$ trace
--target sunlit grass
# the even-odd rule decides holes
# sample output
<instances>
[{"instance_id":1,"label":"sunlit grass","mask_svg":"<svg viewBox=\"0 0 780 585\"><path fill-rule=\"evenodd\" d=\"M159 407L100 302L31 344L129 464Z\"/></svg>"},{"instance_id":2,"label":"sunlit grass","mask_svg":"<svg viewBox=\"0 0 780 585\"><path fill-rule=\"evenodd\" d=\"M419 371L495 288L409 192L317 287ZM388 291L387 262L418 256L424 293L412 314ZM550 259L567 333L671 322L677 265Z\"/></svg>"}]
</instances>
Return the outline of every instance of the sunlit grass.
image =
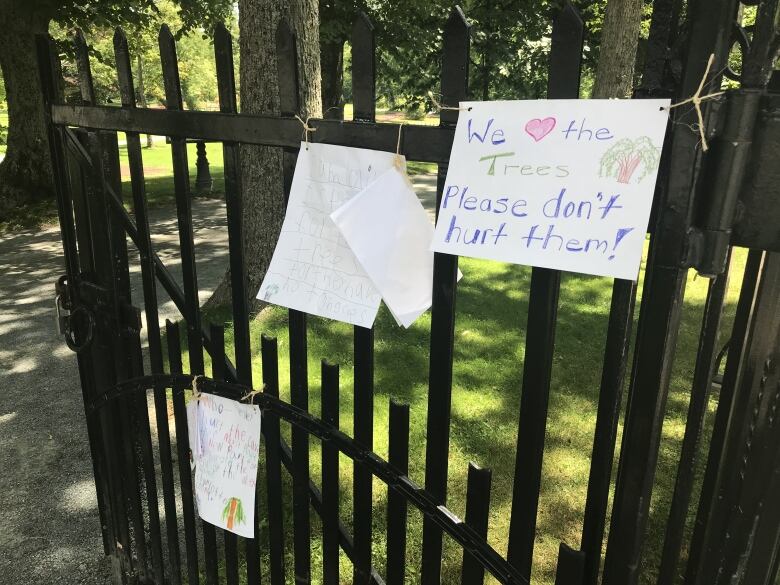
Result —
<instances>
[{"instance_id":1,"label":"sunlit grass","mask_svg":"<svg viewBox=\"0 0 780 585\"><path fill-rule=\"evenodd\" d=\"M468 461L493 469L489 541L500 553L505 554L509 524L524 353L530 268L462 257L460 264L464 277L458 287L453 378L448 507L461 518L464 514ZM532 582L552 584L560 541L579 548L611 291L611 279L564 273L562 281ZM410 404L410 477L419 484L424 483L430 314L425 315L407 331L398 327L383 307L376 321L374 448L379 455L387 457L389 399L395 399ZM654 583L684 428L702 312L708 281L690 274L685 299L648 528L642 583ZM341 429L352 433L353 380L352 326L311 316L308 321L309 411L320 413L320 362L323 358L341 365ZM287 310L271 306L251 321L252 348L259 348L262 333L278 338L282 397L289 400ZM384 522L387 488L375 481L375 531L374 562L381 575L384 571ZM419 583L422 524L418 513L410 514L407 583ZM462 551L445 537L444 583L458 583ZM351 461L341 456L342 499L341 519L351 526ZM723 319L727 325L732 321L740 278L732 278ZM319 442L311 441L311 474L318 483L320 476ZM732 272L739 276L744 268L745 252L739 249L735 254ZM319 533L314 530L314 566L320 566ZM255 383L261 381L262 367L258 356L253 363ZM343 563L343 582L349 582L348 563ZM699 477L702 470L703 454L696 463ZM708 407L713 411L717 400L713 396ZM315 584L319 582L320 573L313 574Z\"/></svg>"}]
</instances>

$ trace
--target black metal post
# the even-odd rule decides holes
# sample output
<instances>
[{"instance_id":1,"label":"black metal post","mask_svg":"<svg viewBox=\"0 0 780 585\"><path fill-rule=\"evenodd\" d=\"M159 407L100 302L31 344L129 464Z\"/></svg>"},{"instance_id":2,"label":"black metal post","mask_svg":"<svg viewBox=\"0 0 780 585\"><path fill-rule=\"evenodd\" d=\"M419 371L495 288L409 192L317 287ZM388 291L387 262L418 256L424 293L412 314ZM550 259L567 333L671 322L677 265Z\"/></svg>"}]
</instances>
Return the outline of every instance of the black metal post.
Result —
<instances>
[{"instance_id":1,"label":"black metal post","mask_svg":"<svg viewBox=\"0 0 780 585\"><path fill-rule=\"evenodd\" d=\"M213 186L213 180L210 171L210 167L206 151L206 142L201 140L196 142L196 167L197 171L195 185L195 194L198 196L205 196L211 194Z\"/></svg>"}]
</instances>

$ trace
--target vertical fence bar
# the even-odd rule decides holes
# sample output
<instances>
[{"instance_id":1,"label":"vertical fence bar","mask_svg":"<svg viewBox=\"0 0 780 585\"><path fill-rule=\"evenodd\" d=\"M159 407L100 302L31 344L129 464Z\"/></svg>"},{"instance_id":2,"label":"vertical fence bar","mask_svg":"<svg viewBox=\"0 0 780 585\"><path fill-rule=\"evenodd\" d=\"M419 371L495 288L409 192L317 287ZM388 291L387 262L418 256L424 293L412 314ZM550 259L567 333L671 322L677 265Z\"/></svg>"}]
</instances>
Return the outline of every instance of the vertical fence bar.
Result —
<instances>
[{"instance_id":1,"label":"vertical fence bar","mask_svg":"<svg viewBox=\"0 0 780 585\"><path fill-rule=\"evenodd\" d=\"M127 255L126 238L116 215L111 208L107 207L108 221L112 224L108 234L111 241L110 251L114 261L112 265L113 269L112 276L115 294L128 303L130 299L129 280L129 273L127 263ZM79 75L79 81L81 96L81 100L84 105L97 105L94 88L87 43L81 30L77 30L74 36L75 58ZM100 169L104 174L103 180L111 184L114 189L121 193L121 178L119 174L118 151L107 139L111 133L116 141L116 133L102 132L100 136L101 142L99 164L94 167L95 173Z\"/></svg>"},{"instance_id":2,"label":"vertical fence bar","mask_svg":"<svg viewBox=\"0 0 780 585\"><path fill-rule=\"evenodd\" d=\"M387 585L403 585L405 576L406 560L407 514L408 505L404 496L390 486L388 490L387 513L387 572L386 577ZM408 474L409 452L409 406L391 400L389 412L389 463L404 474Z\"/></svg>"},{"instance_id":3,"label":"vertical fence bar","mask_svg":"<svg viewBox=\"0 0 780 585\"><path fill-rule=\"evenodd\" d=\"M695 119L694 113L677 111L671 143L668 185L658 198L656 223L651 242L636 341L633 367L603 577L603 585L635 585L639 577L639 569L669 385L687 274L685 267L693 199L701 175L699 139L688 127ZM715 53L714 71L719 70L729 50L736 0L717 0L706 4L698 3L691 15L686 60L678 95L692 95L701 80L710 55Z\"/></svg>"},{"instance_id":4,"label":"vertical fence bar","mask_svg":"<svg viewBox=\"0 0 780 585\"><path fill-rule=\"evenodd\" d=\"M185 318L187 329L187 338L191 372L196 375L204 374L203 348L195 257L186 142L185 137L171 137L171 146L176 203L185 301ZM162 25L159 36L159 45L166 98L166 108L170 110L183 110L183 105L175 40L167 25ZM202 522L206 576L208 585L216 585L219 579L218 574L216 533L214 526L206 522Z\"/></svg>"},{"instance_id":5,"label":"vertical fence bar","mask_svg":"<svg viewBox=\"0 0 780 585\"><path fill-rule=\"evenodd\" d=\"M339 453L338 448L323 440L322 447L322 530L323 570L323 585L339 585ZM322 360L322 387L321 406L323 422L337 429L339 425L339 365L330 364Z\"/></svg>"},{"instance_id":6,"label":"vertical fence bar","mask_svg":"<svg viewBox=\"0 0 780 585\"><path fill-rule=\"evenodd\" d=\"M522 388L507 559L526 579L530 578L536 529L536 525L553 357L555 332L560 284L560 271L534 267L532 271L526 332L526 346L523 371ZM553 27L548 84L548 99L577 98L579 94L580 74L584 28L583 22L574 6L567 0L554 22Z\"/></svg>"},{"instance_id":7,"label":"vertical fence bar","mask_svg":"<svg viewBox=\"0 0 780 585\"><path fill-rule=\"evenodd\" d=\"M365 449L373 450L374 388L374 329L355 326L354 333L354 437ZM352 31L353 103L353 119L357 121L375 122L375 47L373 25L362 11L355 20ZM353 583L361 585L370 582L372 562L372 474L357 462L353 463L353 540L354 544Z\"/></svg>"},{"instance_id":8,"label":"vertical fence bar","mask_svg":"<svg viewBox=\"0 0 780 585\"><path fill-rule=\"evenodd\" d=\"M683 542L683 537L693 486L697 452L713 381L716 354L718 350L719 330L725 296L728 286L728 268L732 251L728 251L727 270L710 281L704 309L689 406L673 495L666 528L663 550L658 577L657 585L673 585L677 578L677 569Z\"/></svg>"},{"instance_id":9,"label":"vertical fence bar","mask_svg":"<svg viewBox=\"0 0 780 585\"><path fill-rule=\"evenodd\" d=\"M191 458L188 435L187 416L183 388L172 388L177 455L179 471L187 566L187 585L196 585L200 584L196 525L194 507L193 489L190 462ZM166 336L170 374L182 374L182 364L180 334L179 325L166 320Z\"/></svg>"},{"instance_id":10,"label":"vertical fence bar","mask_svg":"<svg viewBox=\"0 0 780 585\"><path fill-rule=\"evenodd\" d=\"M137 448L140 452L144 485L146 490L150 538L152 545L152 566L156 581L162 583L166 582L163 560L157 484L147 398L147 393L143 392L130 397L130 401L134 408L131 415ZM144 369L140 335L140 310L137 315L138 329L131 327L124 328L122 335L127 354L131 356L131 366L127 378L143 377Z\"/></svg>"},{"instance_id":11,"label":"vertical fence bar","mask_svg":"<svg viewBox=\"0 0 780 585\"><path fill-rule=\"evenodd\" d=\"M700 570L690 585L727 585L738 583L765 585L776 583L775 575L780 537L780 508L777 504L780 481L780 427L777 420L780 401L780 313L777 306L780 295L780 253L751 250L751 262L760 264L755 288L744 290L753 302L741 301L739 309L750 313L739 318L748 328L734 331L734 345L741 345L740 360L727 362L724 385L728 385L734 398L729 416L729 422L719 460L711 507L705 525Z\"/></svg>"},{"instance_id":12,"label":"vertical fence bar","mask_svg":"<svg viewBox=\"0 0 780 585\"><path fill-rule=\"evenodd\" d=\"M596 585L599 573L614 454L630 341L635 303L636 285L633 281L614 279L603 364L595 429L581 542L581 549L585 555L584 576L584 585Z\"/></svg>"},{"instance_id":13,"label":"vertical fence bar","mask_svg":"<svg viewBox=\"0 0 780 585\"><path fill-rule=\"evenodd\" d=\"M210 353L212 360L212 378L216 380L226 381L225 360L224 335L224 327L218 325L210 324ZM231 532L223 530L225 565L225 574L227 585L238 585L239 581L237 536Z\"/></svg>"},{"instance_id":14,"label":"vertical fence bar","mask_svg":"<svg viewBox=\"0 0 780 585\"><path fill-rule=\"evenodd\" d=\"M583 581L583 577L585 570L585 554L581 551L573 549L564 543L560 543L556 569L556 574L555 585L570 585L575 584L579 585Z\"/></svg>"},{"instance_id":15,"label":"vertical fence bar","mask_svg":"<svg viewBox=\"0 0 780 585\"><path fill-rule=\"evenodd\" d=\"M179 234L182 263L183 287L185 295L185 318L187 330L187 337L190 360L190 368L194 374L203 374L203 347L201 335L197 277L195 262L191 204L189 196L189 171L185 137L171 137L171 148ZM183 110L177 55L174 37L167 25L162 25L159 36L159 45L166 97L166 109L171 110Z\"/></svg>"},{"instance_id":16,"label":"vertical fence bar","mask_svg":"<svg viewBox=\"0 0 780 585\"><path fill-rule=\"evenodd\" d=\"M478 534L481 539L486 539L488 528L492 474L490 469L484 469L471 462L469 463L465 522ZM464 547L462 566L461 585L480 585L484 584L485 568Z\"/></svg>"},{"instance_id":17,"label":"vertical fence bar","mask_svg":"<svg viewBox=\"0 0 780 585\"><path fill-rule=\"evenodd\" d=\"M693 531L691 538L685 576L685 584L696 584L705 562L703 556L704 542L708 528L708 519L714 505L718 475L721 473L720 464L726 440L730 417L736 398L735 394L740 367L745 357L745 348L743 342L730 342L724 377L720 392L707 459ZM748 255L732 330L732 340L743 340L749 329L760 275L763 253L758 250L751 250Z\"/></svg>"},{"instance_id":18,"label":"vertical fence bar","mask_svg":"<svg viewBox=\"0 0 780 585\"><path fill-rule=\"evenodd\" d=\"M138 233L138 245L143 287L144 309L146 316L151 372L157 374L163 373L163 361L159 322L155 272L149 223L140 137L138 133L127 131L126 136L133 202L133 207ZM166 391L164 387L155 387L154 398L162 478L167 540L172 583L176 585L181 583L180 555L171 452ZM126 36L121 29L117 29L114 36L114 45L122 107L132 109L136 107L135 95L130 58Z\"/></svg>"},{"instance_id":19,"label":"vertical fence bar","mask_svg":"<svg viewBox=\"0 0 780 585\"><path fill-rule=\"evenodd\" d=\"M434 257L434 279L432 295L430 356L426 446L425 488L440 504L446 504L452 381L452 372L458 263L458 256L436 253ZM444 27L441 83L442 105L455 106L466 97L468 84L469 42L469 26L461 9L456 6L451 13ZM423 541L421 579L422 585L439 585L441 578L442 530L426 516L423 521ZM452 127L457 124L458 110L441 110L440 115L440 126ZM447 165L439 165L437 186L437 217L447 170Z\"/></svg>"},{"instance_id":20,"label":"vertical fence bar","mask_svg":"<svg viewBox=\"0 0 780 585\"><path fill-rule=\"evenodd\" d=\"M115 227L106 199L106 177L104 173L103 144L98 134L90 132L85 137L92 170L86 176L89 221L91 226L93 266L97 284L106 288L109 303L106 336L99 345L96 357L103 364L110 364L109 383L130 376L130 356L125 350L119 292L117 288L117 277L123 266L117 266L115 252L116 237L113 233ZM135 563L132 552L127 551L132 568L129 572L138 574L143 578L149 578L149 571L143 512L140 493L143 471L132 421L136 408L132 400L125 398L116 402L108 412L107 430L111 437L106 443L107 457L120 459L119 477L115 480L117 498L123 498L132 530L127 533L129 548L131 536L135 544ZM77 31L74 37L74 48L79 77L82 102L87 105L96 104L87 44L81 31ZM150 530L154 569L157 574L162 567L157 554L159 543L155 538L153 519L150 515Z\"/></svg>"},{"instance_id":21,"label":"vertical fence bar","mask_svg":"<svg viewBox=\"0 0 780 585\"><path fill-rule=\"evenodd\" d=\"M243 204L239 144L232 142L224 142L223 147L225 194L227 217L234 342L237 382L249 388L253 387L249 325L249 306L246 287L247 279L244 259L243 226L242 216ZM221 22L215 29L214 42L220 112L234 114L238 112L237 107L232 42L232 38L226 27ZM259 514L255 513L255 538L246 539L247 577L251 583L260 578L259 523L260 519ZM255 499L256 513L258 510L259 500L257 493Z\"/></svg>"},{"instance_id":22,"label":"vertical fence bar","mask_svg":"<svg viewBox=\"0 0 780 585\"><path fill-rule=\"evenodd\" d=\"M101 160L101 146L99 138L95 133L88 133L86 139L92 170L87 176L90 222L93 227L93 250L95 261L95 272L99 286L105 287L113 305L107 310L106 337L102 341L96 358L111 366L111 384L129 377L129 356L125 351L120 325L121 319L114 288L113 255L111 248L110 224L105 196L105 186ZM128 554L135 559L132 571L144 578L150 578L148 571L148 551L145 536L144 518L140 494L142 472L139 455L136 449L135 435L132 420L135 413L135 406L130 398L119 398L109 410L108 420L105 424L111 438L106 443L108 457L118 459L120 475L116 489L117 497L123 498L130 523L128 537L132 537L135 547Z\"/></svg>"},{"instance_id":23,"label":"vertical fence bar","mask_svg":"<svg viewBox=\"0 0 780 585\"><path fill-rule=\"evenodd\" d=\"M293 546L296 581L308 582L311 578L311 535L309 497L309 436L305 430L293 426L291 433L293 492ZM290 388L292 404L304 410L308 410L307 326L305 313L291 309L289 313L290 365ZM295 36L288 23L282 18L277 31L277 54L280 85L280 109L282 117L297 115L299 107L298 94L297 55L295 45ZM288 198L296 154L285 152L284 173L285 196Z\"/></svg>"},{"instance_id":24,"label":"vertical fence bar","mask_svg":"<svg viewBox=\"0 0 780 585\"><path fill-rule=\"evenodd\" d=\"M279 417L266 410L263 415L263 425L266 447L266 465L268 504L268 520L271 585L284 585L284 556L285 550L284 541L282 491L281 478L280 436ZM262 369L263 375L264 391L275 397L279 396L278 355L276 339L263 335L261 339Z\"/></svg>"}]
</instances>

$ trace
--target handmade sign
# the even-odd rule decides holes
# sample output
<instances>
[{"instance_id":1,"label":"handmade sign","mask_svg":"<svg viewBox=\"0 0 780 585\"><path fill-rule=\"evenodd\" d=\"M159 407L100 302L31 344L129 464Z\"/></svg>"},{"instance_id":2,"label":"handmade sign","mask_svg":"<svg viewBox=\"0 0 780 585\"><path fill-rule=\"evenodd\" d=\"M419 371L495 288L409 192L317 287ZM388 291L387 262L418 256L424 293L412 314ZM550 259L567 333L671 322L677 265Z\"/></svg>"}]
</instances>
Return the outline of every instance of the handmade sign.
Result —
<instances>
[{"instance_id":1,"label":"handmade sign","mask_svg":"<svg viewBox=\"0 0 780 585\"><path fill-rule=\"evenodd\" d=\"M395 157L393 153L323 144L311 144L307 146L302 143L295 170L286 214L279 239L268 270L256 298L293 309L365 327L371 327L376 316L381 298L377 290L331 219L329 215L366 187L381 174L393 167Z\"/></svg>"},{"instance_id":2,"label":"handmade sign","mask_svg":"<svg viewBox=\"0 0 780 585\"><path fill-rule=\"evenodd\" d=\"M669 100L532 100L528 101L462 102L432 247L434 251L634 280L638 275L668 115Z\"/></svg>"},{"instance_id":3,"label":"handmade sign","mask_svg":"<svg viewBox=\"0 0 780 585\"><path fill-rule=\"evenodd\" d=\"M426 212L409 183L404 171L393 166L357 195L331 214L331 218L352 250L360 264L370 278L399 325L408 327L431 306L433 275L433 254L430 249L434 228Z\"/></svg>"},{"instance_id":4,"label":"handmade sign","mask_svg":"<svg viewBox=\"0 0 780 585\"><path fill-rule=\"evenodd\" d=\"M197 445L197 451L192 451L195 462L195 493L198 511L201 518L218 527L248 538L254 538L255 489L257 473L261 424L261 413L257 406L242 404L236 401L201 393L195 411L197 415L195 426L198 437L191 445Z\"/></svg>"}]
</instances>

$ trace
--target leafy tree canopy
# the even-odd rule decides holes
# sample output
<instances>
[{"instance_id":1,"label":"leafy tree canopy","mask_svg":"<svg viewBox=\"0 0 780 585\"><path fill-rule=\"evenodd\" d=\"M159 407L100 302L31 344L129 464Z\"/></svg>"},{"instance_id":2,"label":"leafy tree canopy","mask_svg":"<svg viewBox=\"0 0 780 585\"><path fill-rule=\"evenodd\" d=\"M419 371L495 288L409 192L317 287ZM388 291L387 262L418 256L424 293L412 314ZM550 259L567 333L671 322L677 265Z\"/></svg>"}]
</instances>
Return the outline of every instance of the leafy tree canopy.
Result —
<instances>
[{"instance_id":1,"label":"leafy tree canopy","mask_svg":"<svg viewBox=\"0 0 780 585\"><path fill-rule=\"evenodd\" d=\"M63 71L66 82L66 96L78 95L76 67L70 57L72 49L71 36L74 27L84 30L93 60L92 65L93 79L98 101L111 103L119 99L113 48L114 26L123 26L127 35L137 88L140 93L139 80L143 78L143 95L137 95L140 103L164 103L164 91L157 39L159 28L163 23L168 24L177 37L180 74L183 95L186 105L192 109L202 107L216 100L216 82L213 49L208 32L218 21L233 24L235 20L231 2L224 0L153 0L128 8L108 1L90 3L85 6L72 6L52 23L49 30L58 41L64 55ZM95 17L101 5L111 5L109 14Z\"/></svg>"},{"instance_id":2,"label":"leafy tree canopy","mask_svg":"<svg viewBox=\"0 0 780 585\"><path fill-rule=\"evenodd\" d=\"M43 0L38 3L38 9L49 14L51 19L66 28L80 28L87 31L97 28L110 28L123 25L145 25L161 14L160 0L138 0L134 2L123 0L99 0L62 2L55 0ZM178 34L183 34L199 27L211 28L216 23L226 19L231 11L233 3L229 0L176 0L177 11L182 25Z\"/></svg>"},{"instance_id":3,"label":"leafy tree canopy","mask_svg":"<svg viewBox=\"0 0 780 585\"><path fill-rule=\"evenodd\" d=\"M321 38L325 42L348 40L356 12L365 11L375 26L377 37L377 93L388 107L420 112L434 108L427 91L439 92L443 26L454 4L451 0L320 0ZM460 0L460 4L471 26L470 96L476 99L538 98L545 96L551 30L553 17L563 4L563 0ZM584 63L583 94L588 95L598 60L599 42L607 0L572 0L586 23ZM645 37L649 23L650 5L648 0L644 30ZM345 71L345 95L349 95L349 76Z\"/></svg>"}]
</instances>

